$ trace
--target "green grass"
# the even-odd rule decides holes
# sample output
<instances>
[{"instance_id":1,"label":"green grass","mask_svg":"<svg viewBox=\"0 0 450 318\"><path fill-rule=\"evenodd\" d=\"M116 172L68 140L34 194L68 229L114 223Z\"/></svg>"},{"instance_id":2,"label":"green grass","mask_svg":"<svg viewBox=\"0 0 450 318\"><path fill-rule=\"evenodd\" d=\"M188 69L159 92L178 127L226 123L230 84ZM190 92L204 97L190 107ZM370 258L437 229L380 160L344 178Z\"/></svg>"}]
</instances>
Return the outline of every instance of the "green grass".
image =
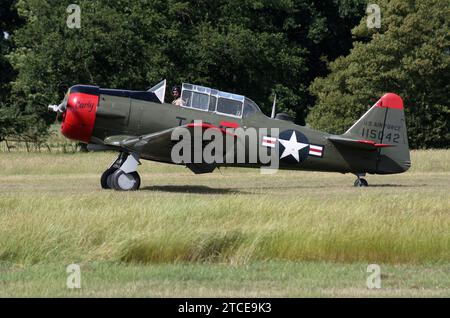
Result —
<instances>
[{"instance_id":1,"label":"green grass","mask_svg":"<svg viewBox=\"0 0 450 318\"><path fill-rule=\"evenodd\" d=\"M32 266L10 265L0 266L0 297L216 297L384 297L388 296L403 297L450 297L449 266L386 265L381 266L381 289L368 289L365 283L369 274L366 272L367 264L348 264L276 262L260 262L242 266L223 264L163 264L151 265L119 264L104 262L81 263L81 289L67 289L66 284L66 268L61 264L41 264Z\"/></svg>"},{"instance_id":2,"label":"green grass","mask_svg":"<svg viewBox=\"0 0 450 318\"><path fill-rule=\"evenodd\" d=\"M274 175L260 175L258 170L242 169L227 169L207 175L197 176L182 167L145 162L140 169L143 190L132 193L121 193L99 189L99 175L115 157L112 153L78 154L0 154L0 280L0 296L29 296L33 295L66 296L276 296L415 296L450 295L450 274L446 277L450 262L450 150L412 152L413 168L405 174L388 176L367 176L372 187L361 189L352 186L355 177L348 175L308 172L280 172ZM81 263L86 283L81 291L75 292L65 289L65 266L71 263ZM366 266L371 263L379 264L386 270L381 291L369 291L365 286Z\"/></svg>"}]
</instances>

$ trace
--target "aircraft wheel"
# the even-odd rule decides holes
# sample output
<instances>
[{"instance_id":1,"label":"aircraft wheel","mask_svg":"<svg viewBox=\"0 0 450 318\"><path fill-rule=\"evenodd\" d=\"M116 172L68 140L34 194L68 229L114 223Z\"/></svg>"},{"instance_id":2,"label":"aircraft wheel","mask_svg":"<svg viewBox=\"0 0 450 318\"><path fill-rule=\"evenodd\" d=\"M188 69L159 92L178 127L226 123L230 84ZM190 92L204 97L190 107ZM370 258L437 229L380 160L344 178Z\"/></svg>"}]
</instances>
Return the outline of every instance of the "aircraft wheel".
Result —
<instances>
[{"instance_id":1,"label":"aircraft wheel","mask_svg":"<svg viewBox=\"0 0 450 318\"><path fill-rule=\"evenodd\" d=\"M361 179L357 179L354 184L355 187L367 187L368 185L368 183L366 179L360 178Z\"/></svg>"},{"instance_id":2,"label":"aircraft wheel","mask_svg":"<svg viewBox=\"0 0 450 318\"><path fill-rule=\"evenodd\" d=\"M110 168L103 172L103 173L100 181L102 189L111 189L112 187L111 182L110 184L111 176L117 169L115 168Z\"/></svg>"},{"instance_id":3,"label":"aircraft wheel","mask_svg":"<svg viewBox=\"0 0 450 318\"><path fill-rule=\"evenodd\" d=\"M112 174L110 178L110 182L113 189L119 191L134 191L139 189L141 181L139 174L137 172L133 172L128 174L119 169Z\"/></svg>"}]
</instances>

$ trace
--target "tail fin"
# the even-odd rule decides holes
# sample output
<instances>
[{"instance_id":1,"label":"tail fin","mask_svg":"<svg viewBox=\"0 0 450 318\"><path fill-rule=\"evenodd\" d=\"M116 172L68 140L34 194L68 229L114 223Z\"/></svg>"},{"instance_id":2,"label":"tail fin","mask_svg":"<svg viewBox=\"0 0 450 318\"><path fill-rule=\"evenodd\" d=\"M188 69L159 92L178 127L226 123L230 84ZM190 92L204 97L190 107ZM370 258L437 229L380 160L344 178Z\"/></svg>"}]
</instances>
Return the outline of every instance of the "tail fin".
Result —
<instances>
[{"instance_id":1,"label":"tail fin","mask_svg":"<svg viewBox=\"0 0 450 318\"><path fill-rule=\"evenodd\" d=\"M404 111L403 102L400 96L392 93L386 94L372 107L349 129L342 136L343 138L356 139L362 142L374 143L379 145L376 169L377 173L381 174L398 173L408 170L411 165L406 125Z\"/></svg>"}]
</instances>

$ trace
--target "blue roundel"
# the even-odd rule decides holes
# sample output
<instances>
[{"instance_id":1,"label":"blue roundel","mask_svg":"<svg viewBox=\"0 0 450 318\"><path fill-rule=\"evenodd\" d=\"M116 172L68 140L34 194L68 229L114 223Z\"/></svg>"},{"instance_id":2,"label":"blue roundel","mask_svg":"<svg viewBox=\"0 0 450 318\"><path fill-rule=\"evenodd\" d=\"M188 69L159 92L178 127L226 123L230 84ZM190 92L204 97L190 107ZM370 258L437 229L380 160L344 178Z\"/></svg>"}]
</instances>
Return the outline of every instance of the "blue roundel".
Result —
<instances>
[{"instance_id":1,"label":"blue roundel","mask_svg":"<svg viewBox=\"0 0 450 318\"><path fill-rule=\"evenodd\" d=\"M308 157L309 151L309 142L306 136L299 131L291 130L288 130L281 132L278 139L279 143L279 154L280 158L283 162L290 163L294 164L302 162Z\"/></svg>"}]
</instances>

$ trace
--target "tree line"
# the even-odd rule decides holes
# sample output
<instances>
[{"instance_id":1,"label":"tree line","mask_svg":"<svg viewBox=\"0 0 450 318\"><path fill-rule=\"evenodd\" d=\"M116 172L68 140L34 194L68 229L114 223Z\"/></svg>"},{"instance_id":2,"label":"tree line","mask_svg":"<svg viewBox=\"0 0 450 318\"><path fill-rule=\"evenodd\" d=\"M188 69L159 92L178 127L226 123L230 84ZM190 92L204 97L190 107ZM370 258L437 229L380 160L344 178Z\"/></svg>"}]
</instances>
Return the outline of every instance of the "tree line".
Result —
<instances>
[{"instance_id":1,"label":"tree line","mask_svg":"<svg viewBox=\"0 0 450 318\"><path fill-rule=\"evenodd\" d=\"M448 147L450 143L449 123L450 119L450 31L449 26L450 6L448 2L435 0L377 0L381 13L381 28L367 28L367 0L328 0L322 1L300 0L195 0L191 1L173 0L130 1L84 0L57 1L47 0L0 0L1 7L0 18L0 139L13 135L44 136L56 118L47 111L47 105L59 102L69 87L78 83L107 87L143 90L165 78L172 84L190 82L242 94L254 100L269 115L274 93L278 99L278 110L296 116L296 123L341 134L372 104L385 92L396 92L404 98L411 147L419 148ZM81 8L81 28L69 28L67 7L74 2Z\"/></svg>"}]
</instances>

